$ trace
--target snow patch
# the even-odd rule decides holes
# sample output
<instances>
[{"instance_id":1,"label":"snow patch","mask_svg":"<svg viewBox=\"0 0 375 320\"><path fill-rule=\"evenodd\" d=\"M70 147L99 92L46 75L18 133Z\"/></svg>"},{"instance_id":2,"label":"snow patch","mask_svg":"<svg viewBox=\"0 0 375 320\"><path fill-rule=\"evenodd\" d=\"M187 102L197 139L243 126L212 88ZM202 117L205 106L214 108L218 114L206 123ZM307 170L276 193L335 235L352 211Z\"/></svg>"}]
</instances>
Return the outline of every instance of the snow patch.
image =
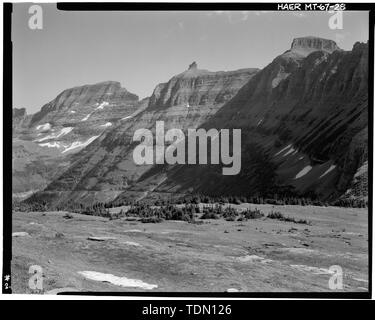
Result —
<instances>
[{"instance_id":1,"label":"snow patch","mask_svg":"<svg viewBox=\"0 0 375 320\"><path fill-rule=\"evenodd\" d=\"M288 149L292 147L292 144L290 144L288 145L274 155L275 156L279 155L280 154Z\"/></svg>"},{"instance_id":2,"label":"snow patch","mask_svg":"<svg viewBox=\"0 0 375 320\"><path fill-rule=\"evenodd\" d=\"M291 267L295 268L301 271L304 271L311 272L315 274L331 274L335 273L335 271L324 268L320 268L311 266L303 265L291 265Z\"/></svg>"},{"instance_id":3,"label":"snow patch","mask_svg":"<svg viewBox=\"0 0 375 320\"><path fill-rule=\"evenodd\" d=\"M354 178L356 178L366 173L367 173L368 169L368 161L367 161L359 168L358 169L354 176Z\"/></svg>"},{"instance_id":4,"label":"snow patch","mask_svg":"<svg viewBox=\"0 0 375 320\"><path fill-rule=\"evenodd\" d=\"M66 127L62 129L61 128L61 132L60 130L59 136L65 135L71 132L74 128L72 127Z\"/></svg>"},{"instance_id":5,"label":"snow patch","mask_svg":"<svg viewBox=\"0 0 375 320\"><path fill-rule=\"evenodd\" d=\"M255 262L268 263L273 261L270 259L266 259L262 257L255 255L248 255L241 257L237 258L238 261L243 262Z\"/></svg>"},{"instance_id":6,"label":"snow patch","mask_svg":"<svg viewBox=\"0 0 375 320\"><path fill-rule=\"evenodd\" d=\"M61 152L64 153L74 149L81 148L85 147L95 140L95 139L99 137L99 134L98 136L94 136L90 138L86 141L84 142L76 141L74 142L68 147L63 151Z\"/></svg>"},{"instance_id":7,"label":"snow patch","mask_svg":"<svg viewBox=\"0 0 375 320\"><path fill-rule=\"evenodd\" d=\"M87 121L89 117L90 117L92 113L90 113L80 121L84 122L82 121Z\"/></svg>"},{"instance_id":8,"label":"snow patch","mask_svg":"<svg viewBox=\"0 0 375 320\"><path fill-rule=\"evenodd\" d=\"M336 165L331 165L323 174L319 176L319 180L320 179L336 168Z\"/></svg>"},{"instance_id":9,"label":"snow patch","mask_svg":"<svg viewBox=\"0 0 375 320\"><path fill-rule=\"evenodd\" d=\"M295 154L293 153L297 151L293 148L291 148L288 152L283 155L283 157L285 157L290 154L292 153Z\"/></svg>"},{"instance_id":10,"label":"snow patch","mask_svg":"<svg viewBox=\"0 0 375 320\"><path fill-rule=\"evenodd\" d=\"M105 101L104 101L95 109L99 110L97 109L103 109L104 107L109 105L109 103Z\"/></svg>"},{"instance_id":11,"label":"snow patch","mask_svg":"<svg viewBox=\"0 0 375 320\"><path fill-rule=\"evenodd\" d=\"M309 164L308 166L304 167L295 177L294 179L298 179L307 174L312 168Z\"/></svg>"},{"instance_id":12,"label":"snow patch","mask_svg":"<svg viewBox=\"0 0 375 320\"><path fill-rule=\"evenodd\" d=\"M107 127L112 126L112 123L110 122L108 122L102 125L99 126L103 127Z\"/></svg>"},{"instance_id":13,"label":"snow patch","mask_svg":"<svg viewBox=\"0 0 375 320\"><path fill-rule=\"evenodd\" d=\"M73 114L77 112L73 110L71 110L71 111L69 112Z\"/></svg>"},{"instance_id":14,"label":"snow patch","mask_svg":"<svg viewBox=\"0 0 375 320\"><path fill-rule=\"evenodd\" d=\"M129 241L125 241L124 244L132 246L142 246L140 244L135 242Z\"/></svg>"},{"instance_id":15,"label":"snow patch","mask_svg":"<svg viewBox=\"0 0 375 320\"><path fill-rule=\"evenodd\" d=\"M337 73L338 66L336 65L331 69L330 73L333 74Z\"/></svg>"},{"instance_id":16,"label":"snow patch","mask_svg":"<svg viewBox=\"0 0 375 320\"><path fill-rule=\"evenodd\" d=\"M12 235L14 237L20 237L29 236L29 233L25 232L13 232Z\"/></svg>"},{"instance_id":17,"label":"snow patch","mask_svg":"<svg viewBox=\"0 0 375 320\"><path fill-rule=\"evenodd\" d=\"M121 119L122 120L126 120L131 118L134 116L127 116Z\"/></svg>"},{"instance_id":18,"label":"snow patch","mask_svg":"<svg viewBox=\"0 0 375 320\"><path fill-rule=\"evenodd\" d=\"M274 88L278 86L281 81L287 78L290 74L291 73L287 73L283 71L285 70L279 70L278 74L277 75L272 81L271 86L272 84L272 88Z\"/></svg>"},{"instance_id":19,"label":"snow patch","mask_svg":"<svg viewBox=\"0 0 375 320\"><path fill-rule=\"evenodd\" d=\"M296 247L298 248L283 248L281 249L292 253L301 254L311 254L315 252L315 250L306 248L300 248Z\"/></svg>"},{"instance_id":20,"label":"snow patch","mask_svg":"<svg viewBox=\"0 0 375 320\"><path fill-rule=\"evenodd\" d=\"M42 147L55 148L59 148L61 147L59 143L57 142L52 142L54 143L46 142L48 143L43 143L38 145Z\"/></svg>"},{"instance_id":21,"label":"snow patch","mask_svg":"<svg viewBox=\"0 0 375 320\"><path fill-rule=\"evenodd\" d=\"M40 139L36 140L37 142L41 142L46 140L55 139L65 135L71 132L74 128L72 127L64 127L66 128L62 128L61 131L57 134L52 134Z\"/></svg>"},{"instance_id":22,"label":"snow patch","mask_svg":"<svg viewBox=\"0 0 375 320\"><path fill-rule=\"evenodd\" d=\"M229 293L240 292L238 289L234 288L230 288L225 291Z\"/></svg>"},{"instance_id":23,"label":"snow patch","mask_svg":"<svg viewBox=\"0 0 375 320\"><path fill-rule=\"evenodd\" d=\"M134 287L149 290L156 288L157 288L157 285L153 284L149 284L137 279L130 279L125 277L121 277L115 276L111 274L107 274L94 271L79 271L78 273L85 277L86 278L92 280L104 282L108 282L112 284L124 287Z\"/></svg>"},{"instance_id":24,"label":"snow patch","mask_svg":"<svg viewBox=\"0 0 375 320\"><path fill-rule=\"evenodd\" d=\"M47 124L39 125L35 128L37 129L35 130L46 131L47 131L51 129L51 127L50 123L45 123Z\"/></svg>"}]
</instances>

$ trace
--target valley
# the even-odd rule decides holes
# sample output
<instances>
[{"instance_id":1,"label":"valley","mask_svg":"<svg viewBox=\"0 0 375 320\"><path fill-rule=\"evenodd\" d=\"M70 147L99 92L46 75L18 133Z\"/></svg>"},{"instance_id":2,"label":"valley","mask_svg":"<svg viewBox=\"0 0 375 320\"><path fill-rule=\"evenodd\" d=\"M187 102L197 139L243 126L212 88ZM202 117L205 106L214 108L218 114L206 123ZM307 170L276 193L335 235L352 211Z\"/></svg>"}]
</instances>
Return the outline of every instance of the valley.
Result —
<instances>
[{"instance_id":1,"label":"valley","mask_svg":"<svg viewBox=\"0 0 375 320\"><path fill-rule=\"evenodd\" d=\"M196 219L196 223L169 220L158 223L143 223L131 217L112 220L102 217L63 212L13 212L13 236L12 283L13 293L34 293L55 294L61 292L87 291L158 292L212 292L234 294L238 292L366 292L368 288L368 222L367 209L360 209L329 207L256 205L243 203L231 206L237 210L247 208L258 209L266 215L262 218L239 221L226 221L222 219ZM28 271L31 265L40 265L43 270L43 291L31 290L28 285L30 275ZM341 266L343 273L343 289L330 290L328 284L333 272L330 266ZM309 219L308 225L266 218L271 211L277 211L296 220ZM112 214L127 208L110 208Z\"/></svg>"}]
</instances>

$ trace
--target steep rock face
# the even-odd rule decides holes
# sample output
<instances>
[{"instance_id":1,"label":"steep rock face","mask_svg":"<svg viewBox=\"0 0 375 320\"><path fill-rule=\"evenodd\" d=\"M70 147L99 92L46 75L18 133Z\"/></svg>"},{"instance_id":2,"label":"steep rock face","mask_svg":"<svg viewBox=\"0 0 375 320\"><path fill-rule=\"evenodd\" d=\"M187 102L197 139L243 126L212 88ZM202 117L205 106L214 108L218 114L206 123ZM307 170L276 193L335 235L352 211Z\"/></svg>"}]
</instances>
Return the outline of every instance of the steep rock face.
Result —
<instances>
[{"instance_id":1,"label":"steep rock face","mask_svg":"<svg viewBox=\"0 0 375 320\"><path fill-rule=\"evenodd\" d=\"M347 199L361 199L368 200L368 128L366 127L354 136L350 143L348 151L342 159L341 161L342 173L338 182L338 188L341 192L345 192L342 198Z\"/></svg>"},{"instance_id":2,"label":"steep rock face","mask_svg":"<svg viewBox=\"0 0 375 320\"><path fill-rule=\"evenodd\" d=\"M138 101L138 96L129 92L124 88L122 88L120 82L110 81L90 85L86 85L65 90L53 100L42 107L40 111L33 116L29 126L35 126L42 123L48 123L52 122L57 125L69 122L78 122L87 115L86 111L103 110L105 106L111 106L110 111L114 118L120 118L124 114L123 109L134 104ZM96 113L97 118L101 117L100 112ZM99 106L104 107L99 109Z\"/></svg>"},{"instance_id":3,"label":"steep rock face","mask_svg":"<svg viewBox=\"0 0 375 320\"><path fill-rule=\"evenodd\" d=\"M32 116L28 124L28 131L22 138L26 140L32 140L42 147L58 149L61 154L74 152L79 150L115 123L125 117L130 116L135 112L138 107L138 97L120 86L120 82L109 81L91 85L86 85L65 90L53 100L42 107L41 110Z\"/></svg>"},{"instance_id":4,"label":"steep rock face","mask_svg":"<svg viewBox=\"0 0 375 320\"><path fill-rule=\"evenodd\" d=\"M96 140L102 133L110 128L123 118L130 117L136 113L140 104L137 96L129 92L117 82L109 81L91 85L86 85L65 90L53 100L42 107L40 111L33 115L25 116L25 110L13 110L13 165L13 175L14 179L13 188L14 193L22 193L43 189L57 174L62 172L70 163L70 156Z\"/></svg>"},{"instance_id":5,"label":"steep rock face","mask_svg":"<svg viewBox=\"0 0 375 320\"><path fill-rule=\"evenodd\" d=\"M26 109L24 108L13 108L12 113L12 123L13 133L14 135L27 128L29 122L31 118L31 116L27 115Z\"/></svg>"},{"instance_id":6,"label":"steep rock face","mask_svg":"<svg viewBox=\"0 0 375 320\"><path fill-rule=\"evenodd\" d=\"M160 84L156 87L149 101L143 111L129 118L124 118L117 126L112 128L79 153L72 157L77 160L63 175L54 181L46 188L46 192L63 192L66 196L58 195L58 201L63 202L67 200L82 199L82 194L88 193L96 199L112 199L125 190L150 168L150 166L137 166L133 160L133 150L138 143L132 141L134 133L137 129L149 129L154 132L156 121L164 121L165 130L172 128L179 128L184 130L188 128L195 128L206 121L234 96L240 87L244 84L256 73L257 69L246 69L229 72L211 72L198 69L193 63L188 70L174 77L166 83Z\"/></svg>"},{"instance_id":7,"label":"steep rock face","mask_svg":"<svg viewBox=\"0 0 375 320\"><path fill-rule=\"evenodd\" d=\"M25 119L26 115L27 117L26 109L24 108L13 108L13 125L14 125Z\"/></svg>"},{"instance_id":8,"label":"steep rock face","mask_svg":"<svg viewBox=\"0 0 375 320\"><path fill-rule=\"evenodd\" d=\"M310 38L294 40L291 49L275 59L272 63L256 74L237 94L202 126L207 129L214 128L242 128L242 170L238 176L230 177L222 175L220 166L176 166L168 171L166 180L165 173L155 170L153 176L148 176L139 183L145 186L156 180L163 181L155 191L199 192L211 194L227 194L252 195L257 193L272 197L276 193L286 194L295 193L308 196L317 196L322 199L335 199L344 193L350 186L354 175L367 159L368 93L367 81L368 73L368 44L355 44L352 51L337 50L335 45L328 41L315 43ZM303 45L314 49L306 56L293 53L294 48L299 48ZM366 196L367 188L361 188L362 196Z\"/></svg>"},{"instance_id":9,"label":"steep rock face","mask_svg":"<svg viewBox=\"0 0 375 320\"><path fill-rule=\"evenodd\" d=\"M334 52L336 50L341 50L333 40L331 40L315 37L310 37L312 36L308 37L295 38L292 43L291 48L290 50L294 52L298 53L304 56L306 56L315 51L324 51L330 53Z\"/></svg>"},{"instance_id":10,"label":"steep rock face","mask_svg":"<svg viewBox=\"0 0 375 320\"><path fill-rule=\"evenodd\" d=\"M150 108L161 109L180 105L191 106L202 106L212 104L221 104L227 101L243 86L244 82L252 77L258 70L256 69L247 69L225 72L212 72L205 70L198 69L194 61L187 70L171 79L166 83L161 84L156 87L150 99Z\"/></svg>"}]
</instances>

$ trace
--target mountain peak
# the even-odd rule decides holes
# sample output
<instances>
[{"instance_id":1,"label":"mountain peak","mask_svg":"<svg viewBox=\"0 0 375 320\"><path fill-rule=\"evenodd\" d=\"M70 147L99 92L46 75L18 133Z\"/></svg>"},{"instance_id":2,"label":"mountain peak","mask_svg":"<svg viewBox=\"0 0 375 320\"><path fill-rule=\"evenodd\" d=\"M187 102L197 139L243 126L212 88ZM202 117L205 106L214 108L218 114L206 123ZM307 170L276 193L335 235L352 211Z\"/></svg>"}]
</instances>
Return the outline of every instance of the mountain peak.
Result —
<instances>
[{"instance_id":1,"label":"mountain peak","mask_svg":"<svg viewBox=\"0 0 375 320\"><path fill-rule=\"evenodd\" d=\"M293 39L290 50L299 54L306 56L315 51L325 51L331 53L336 50L340 50L335 41L327 39L316 37L311 36L302 37Z\"/></svg>"},{"instance_id":2,"label":"mountain peak","mask_svg":"<svg viewBox=\"0 0 375 320\"><path fill-rule=\"evenodd\" d=\"M26 109L24 108L13 108L13 117L23 117L27 115Z\"/></svg>"},{"instance_id":3,"label":"mountain peak","mask_svg":"<svg viewBox=\"0 0 375 320\"><path fill-rule=\"evenodd\" d=\"M197 69L197 64L194 60L194 62L190 64L188 70L193 70Z\"/></svg>"}]
</instances>

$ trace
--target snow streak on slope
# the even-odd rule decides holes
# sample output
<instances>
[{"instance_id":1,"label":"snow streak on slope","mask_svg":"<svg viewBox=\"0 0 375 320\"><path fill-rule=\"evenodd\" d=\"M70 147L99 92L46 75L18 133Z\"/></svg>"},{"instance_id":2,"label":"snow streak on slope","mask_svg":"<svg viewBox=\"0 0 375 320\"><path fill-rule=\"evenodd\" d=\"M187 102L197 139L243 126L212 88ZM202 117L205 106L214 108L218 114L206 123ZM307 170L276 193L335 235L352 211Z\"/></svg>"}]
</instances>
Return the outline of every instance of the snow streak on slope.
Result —
<instances>
[{"instance_id":1,"label":"snow streak on slope","mask_svg":"<svg viewBox=\"0 0 375 320\"><path fill-rule=\"evenodd\" d=\"M336 165L331 165L323 174L319 176L319 179L323 177L330 172L336 168Z\"/></svg>"},{"instance_id":2,"label":"snow streak on slope","mask_svg":"<svg viewBox=\"0 0 375 320\"><path fill-rule=\"evenodd\" d=\"M153 284L149 284L137 279L131 279L124 277L120 277L109 274L93 271L79 271L78 273L82 275L86 278L92 280L104 282L108 282L112 284L124 287L134 287L149 290L156 288L157 288L157 285Z\"/></svg>"},{"instance_id":3,"label":"snow streak on slope","mask_svg":"<svg viewBox=\"0 0 375 320\"><path fill-rule=\"evenodd\" d=\"M298 179L302 177L308 173L312 168L309 164L308 166L304 167L295 177L295 179Z\"/></svg>"},{"instance_id":4,"label":"snow streak on slope","mask_svg":"<svg viewBox=\"0 0 375 320\"><path fill-rule=\"evenodd\" d=\"M56 134L52 134L45 137L37 140L39 142L45 141L46 140L55 139L65 135L71 132L74 128L72 127L66 127L62 129L61 129L60 133Z\"/></svg>"},{"instance_id":5,"label":"snow streak on slope","mask_svg":"<svg viewBox=\"0 0 375 320\"><path fill-rule=\"evenodd\" d=\"M86 141L84 142L76 141L74 142L68 147L63 151L61 152L64 153L78 148L82 148L85 147L95 140L95 139L99 137L99 134L98 136L94 136L90 138Z\"/></svg>"},{"instance_id":6,"label":"snow streak on slope","mask_svg":"<svg viewBox=\"0 0 375 320\"><path fill-rule=\"evenodd\" d=\"M87 121L91 115L93 113L90 113L85 117L80 121Z\"/></svg>"},{"instance_id":7,"label":"snow streak on slope","mask_svg":"<svg viewBox=\"0 0 375 320\"><path fill-rule=\"evenodd\" d=\"M292 144L290 144L275 154L274 156L276 156L280 154L288 149L292 147Z\"/></svg>"}]
</instances>

